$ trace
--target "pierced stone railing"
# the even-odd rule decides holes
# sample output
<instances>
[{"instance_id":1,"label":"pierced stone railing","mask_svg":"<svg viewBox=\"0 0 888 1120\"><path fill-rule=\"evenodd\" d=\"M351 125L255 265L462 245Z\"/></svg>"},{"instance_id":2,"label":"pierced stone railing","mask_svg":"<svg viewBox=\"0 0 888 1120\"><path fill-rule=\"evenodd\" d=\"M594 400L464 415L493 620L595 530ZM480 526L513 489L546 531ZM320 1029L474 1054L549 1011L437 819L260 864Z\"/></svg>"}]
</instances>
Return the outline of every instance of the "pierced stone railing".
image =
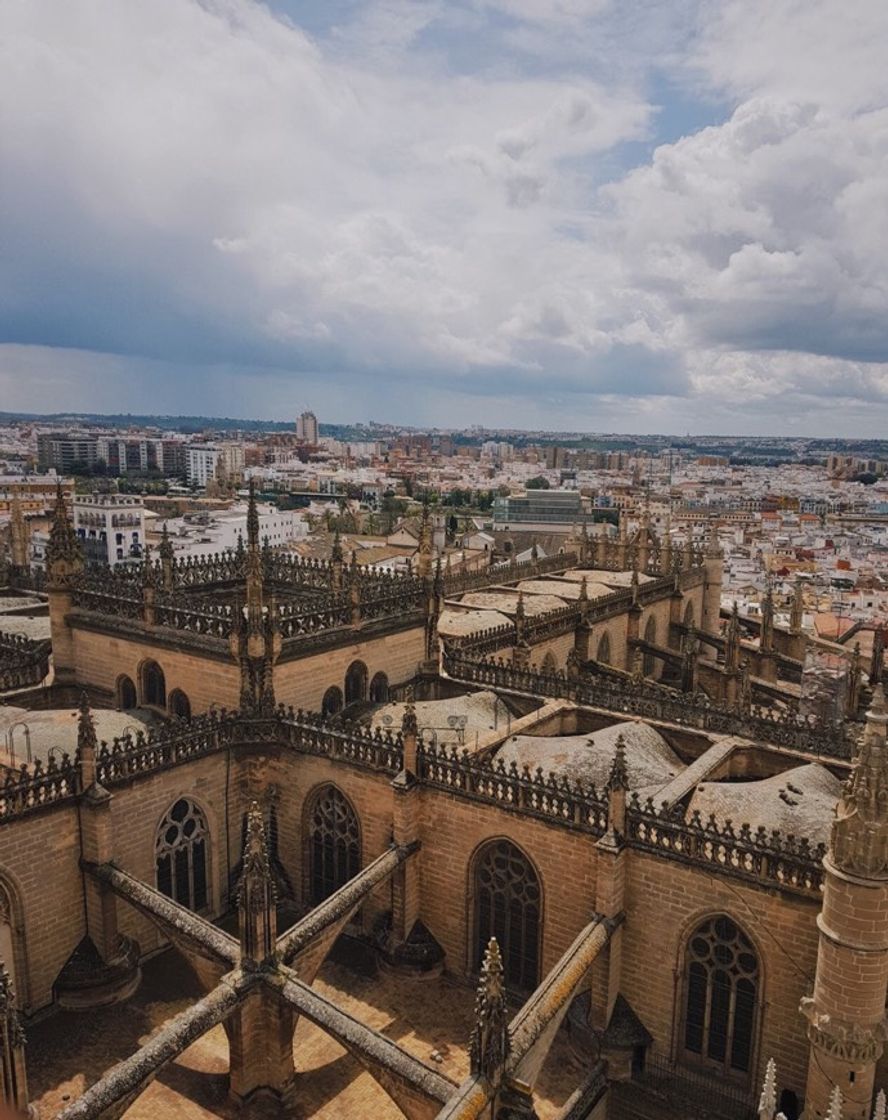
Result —
<instances>
[{"instance_id":1,"label":"pierced stone railing","mask_svg":"<svg viewBox=\"0 0 888 1120\"><path fill-rule=\"evenodd\" d=\"M445 647L443 662L446 673L456 680L481 687L528 693L535 696L558 698L624 715L677 723L708 732L741 736L756 741L835 759L850 760L855 749L846 727L822 724L812 716L806 717L791 711L778 712L753 705L749 710L729 709L715 705L704 693L680 693L649 680L620 682L601 677L593 679L571 679L564 672L548 673L533 669L519 668L498 660L480 659L464 650Z\"/></svg>"},{"instance_id":2,"label":"pierced stone railing","mask_svg":"<svg viewBox=\"0 0 888 1120\"><path fill-rule=\"evenodd\" d=\"M23 815L34 810L73 798L77 791L78 770L75 762L66 753L59 762L53 755L45 765L40 759L31 764L22 764L19 770L8 770L0 786L0 823Z\"/></svg>"},{"instance_id":3,"label":"pierced stone railing","mask_svg":"<svg viewBox=\"0 0 888 1120\"><path fill-rule=\"evenodd\" d=\"M46 678L49 672L49 660L51 652L51 641L31 639L23 635L0 632L0 693L37 686Z\"/></svg>"},{"instance_id":4,"label":"pierced stone railing","mask_svg":"<svg viewBox=\"0 0 888 1120\"><path fill-rule=\"evenodd\" d=\"M323 716L290 708L280 711L281 729L288 744L300 752L328 757L334 760L341 760L366 768L381 770L393 775L399 772L403 764L403 741L400 731L372 729L356 724L338 725L328 721Z\"/></svg>"},{"instance_id":5,"label":"pierced stone railing","mask_svg":"<svg viewBox=\"0 0 888 1120\"><path fill-rule=\"evenodd\" d=\"M453 793L496 804L500 808L510 809L601 835L607 828L607 799L592 786L584 787L581 783L543 773L542 768L532 772L528 767L518 768L514 761L508 767L501 761L476 758L463 748L420 743L418 751L418 775L423 783Z\"/></svg>"},{"instance_id":6,"label":"pierced stone railing","mask_svg":"<svg viewBox=\"0 0 888 1120\"><path fill-rule=\"evenodd\" d=\"M817 894L822 888L824 874L822 863L827 847L823 844L813 845L806 839L759 827L754 832L747 823L736 829L730 819L720 824L712 814L705 822L697 810L687 822L680 806L656 808L651 798L642 806L637 794L632 794L627 812L627 835L632 846L672 859L697 865L703 864L715 871L752 881L807 894Z\"/></svg>"},{"instance_id":7,"label":"pierced stone railing","mask_svg":"<svg viewBox=\"0 0 888 1120\"><path fill-rule=\"evenodd\" d=\"M494 564L478 571L445 574L444 579L445 594L450 595L500 584L507 584L541 575L562 572L577 566L580 558L574 551L566 551L549 557L518 562L514 561Z\"/></svg>"}]
</instances>

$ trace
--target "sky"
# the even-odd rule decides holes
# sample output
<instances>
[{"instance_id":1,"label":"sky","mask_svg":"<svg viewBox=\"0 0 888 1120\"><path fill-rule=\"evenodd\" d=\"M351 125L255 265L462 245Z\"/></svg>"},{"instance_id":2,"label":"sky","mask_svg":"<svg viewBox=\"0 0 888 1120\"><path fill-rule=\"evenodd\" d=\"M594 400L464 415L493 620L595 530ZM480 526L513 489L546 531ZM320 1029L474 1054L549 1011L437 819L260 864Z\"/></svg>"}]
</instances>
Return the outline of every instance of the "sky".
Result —
<instances>
[{"instance_id":1,"label":"sky","mask_svg":"<svg viewBox=\"0 0 888 1120\"><path fill-rule=\"evenodd\" d=\"M557 430L881 437L888 415L888 7L883 0L254 0L5 0L0 5L0 410L142 412L285 419L308 407L332 423L372 420L440 427L494 426Z\"/></svg>"}]
</instances>

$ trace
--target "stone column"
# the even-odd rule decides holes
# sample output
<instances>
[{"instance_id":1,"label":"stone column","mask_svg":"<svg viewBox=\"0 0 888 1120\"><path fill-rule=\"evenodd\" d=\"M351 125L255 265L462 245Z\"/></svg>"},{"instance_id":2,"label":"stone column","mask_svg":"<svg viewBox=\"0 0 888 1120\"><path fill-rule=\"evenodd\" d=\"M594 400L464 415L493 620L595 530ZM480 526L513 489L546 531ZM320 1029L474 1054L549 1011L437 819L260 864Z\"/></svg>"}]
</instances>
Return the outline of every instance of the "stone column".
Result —
<instances>
[{"instance_id":1,"label":"stone column","mask_svg":"<svg viewBox=\"0 0 888 1120\"><path fill-rule=\"evenodd\" d=\"M623 913L627 870L625 837L626 829L626 801L628 789L628 777L624 741L621 734L617 740L616 749L607 785L608 805L608 829L596 844L597 867L595 911L607 918L617 919ZM608 1048L606 1029L611 1020L620 991L622 962L622 927L618 925L594 967L593 976L597 981L591 1006L594 1028L603 1033L602 1056L608 1060L609 1077L614 1080L628 1080L631 1076L631 1050Z\"/></svg>"},{"instance_id":2,"label":"stone column","mask_svg":"<svg viewBox=\"0 0 888 1120\"><path fill-rule=\"evenodd\" d=\"M886 1034L885 1007L888 990L888 748L885 741L888 722L882 688L877 687L868 717L861 752L839 802L824 867L826 872L822 909L818 919L820 935L813 997L803 999L801 1010L808 1020L808 1035L811 1045L805 1104L805 1120L820 1120L827 1116L834 1088L840 1089L844 1103L843 1120L867 1120L870 1111L877 1063L883 1051Z\"/></svg>"},{"instance_id":3,"label":"stone column","mask_svg":"<svg viewBox=\"0 0 888 1120\"><path fill-rule=\"evenodd\" d=\"M109 887L84 871L83 878L86 918L86 935L72 960L64 967L57 983L57 998L61 1005L79 1009L110 1004L129 998L138 986L141 977L138 946L119 932L116 895ZM81 859L85 864L98 865L110 862L114 856L114 829L110 793L98 782L96 760L97 738L87 696L83 692L80 703L77 756L78 771Z\"/></svg>"},{"instance_id":4,"label":"stone column","mask_svg":"<svg viewBox=\"0 0 888 1120\"><path fill-rule=\"evenodd\" d=\"M263 985L256 988L226 1024L230 1056L230 1095L239 1102L267 1099L274 1105L286 1099L293 1088L295 1077L292 1048L295 1020L292 1008L273 990ZM258 802L253 801L248 811L242 873L237 891L242 968L246 971L269 969L275 964L276 920L276 900L268 853L263 815Z\"/></svg>"}]
</instances>

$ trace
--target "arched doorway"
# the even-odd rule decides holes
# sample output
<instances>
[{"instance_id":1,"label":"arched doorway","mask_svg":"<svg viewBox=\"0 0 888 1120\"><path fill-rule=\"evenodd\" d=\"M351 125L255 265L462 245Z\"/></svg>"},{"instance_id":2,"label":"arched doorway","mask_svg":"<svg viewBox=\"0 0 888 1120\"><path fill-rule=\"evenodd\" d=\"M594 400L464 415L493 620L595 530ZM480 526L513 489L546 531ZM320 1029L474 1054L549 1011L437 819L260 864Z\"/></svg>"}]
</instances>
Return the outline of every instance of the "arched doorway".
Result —
<instances>
[{"instance_id":1,"label":"arched doorway","mask_svg":"<svg viewBox=\"0 0 888 1120\"><path fill-rule=\"evenodd\" d=\"M368 693L368 671L366 665L360 661L354 661L348 668L345 679L345 704L348 705L352 703L366 700Z\"/></svg>"},{"instance_id":2,"label":"arched doorway","mask_svg":"<svg viewBox=\"0 0 888 1120\"><path fill-rule=\"evenodd\" d=\"M360 828L357 815L348 800L339 789L331 784L322 787L313 798L308 817L308 891L311 903L318 905L360 872L361 862Z\"/></svg>"},{"instance_id":3,"label":"arched doorway","mask_svg":"<svg viewBox=\"0 0 888 1120\"><path fill-rule=\"evenodd\" d=\"M162 668L154 661L146 661L141 670L142 688L142 702L146 705L166 709L166 691L165 678Z\"/></svg>"},{"instance_id":4,"label":"arched doorway","mask_svg":"<svg viewBox=\"0 0 888 1120\"><path fill-rule=\"evenodd\" d=\"M685 970L682 1015L682 1042L685 1057L695 1064L703 1064L727 1076L740 1077L751 1073L759 986L759 965L756 952L751 942L733 920L724 915L718 915L700 924L688 940L685 952Z\"/></svg>"},{"instance_id":5,"label":"arched doorway","mask_svg":"<svg viewBox=\"0 0 888 1120\"><path fill-rule=\"evenodd\" d=\"M322 701L322 714L325 716L332 716L338 714L343 709L343 694L341 689L336 686L332 686L325 691Z\"/></svg>"},{"instance_id":6,"label":"arched doorway","mask_svg":"<svg viewBox=\"0 0 888 1120\"><path fill-rule=\"evenodd\" d=\"M529 860L517 846L504 839L490 842L481 849L474 863L475 928L474 945L474 969L479 971L490 937L496 937L502 954L507 987L520 991L533 991L539 980L541 929L541 887L536 873Z\"/></svg>"},{"instance_id":7,"label":"arched doorway","mask_svg":"<svg viewBox=\"0 0 888 1120\"><path fill-rule=\"evenodd\" d=\"M191 720L191 707L190 702L186 694L181 689L175 689L170 693L169 702L169 714L180 719L187 720Z\"/></svg>"},{"instance_id":8,"label":"arched doorway","mask_svg":"<svg viewBox=\"0 0 888 1120\"><path fill-rule=\"evenodd\" d=\"M188 908L197 911L207 910L209 904L208 881L208 830L203 813L190 799L180 798L167 811L157 831L155 845L156 878L158 890Z\"/></svg>"},{"instance_id":9,"label":"arched doorway","mask_svg":"<svg viewBox=\"0 0 888 1120\"><path fill-rule=\"evenodd\" d=\"M387 675L383 672L378 672L373 677L370 683L369 696L372 703L386 703L389 698L389 684Z\"/></svg>"},{"instance_id":10,"label":"arched doorway","mask_svg":"<svg viewBox=\"0 0 888 1120\"><path fill-rule=\"evenodd\" d=\"M135 709L138 705L137 691L134 682L129 676L123 675L118 679L117 686L117 697L118 707L123 710Z\"/></svg>"}]
</instances>

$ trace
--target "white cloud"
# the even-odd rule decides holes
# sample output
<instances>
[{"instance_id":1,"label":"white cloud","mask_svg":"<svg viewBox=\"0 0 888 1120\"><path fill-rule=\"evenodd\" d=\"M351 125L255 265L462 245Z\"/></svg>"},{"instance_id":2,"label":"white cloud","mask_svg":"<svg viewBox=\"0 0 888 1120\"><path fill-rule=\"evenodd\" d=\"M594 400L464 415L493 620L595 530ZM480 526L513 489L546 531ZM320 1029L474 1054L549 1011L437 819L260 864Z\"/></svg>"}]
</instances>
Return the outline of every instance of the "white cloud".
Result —
<instances>
[{"instance_id":1,"label":"white cloud","mask_svg":"<svg viewBox=\"0 0 888 1120\"><path fill-rule=\"evenodd\" d=\"M143 5L107 0L11 0L0 11L0 123L5 171L0 197L10 235L0 277L3 327L11 341L133 355L181 366L273 371L265 391L289 369L339 378L341 384L396 385L390 405L410 419L410 386L437 386L447 377L454 393L500 395L504 423L536 396L553 416L574 415L579 426L595 427L602 401L627 399L645 420L722 417L724 401L763 402L788 420L852 400L885 406L888 278L888 79L878 54L888 19L882 0L841 5L828 0L625 6L603 0L466 0L466 4L388 0L356 6L356 16L316 39L252 0L157 0ZM657 68L705 95L732 98L725 122L661 146L633 172L615 172L620 145L648 137L654 115L644 92ZM489 36L473 68L448 64L453 37L465 52L485 29ZM589 416L564 401L586 398ZM559 44L572 43L558 71ZM529 49L546 65L528 65Z\"/></svg>"}]
</instances>

